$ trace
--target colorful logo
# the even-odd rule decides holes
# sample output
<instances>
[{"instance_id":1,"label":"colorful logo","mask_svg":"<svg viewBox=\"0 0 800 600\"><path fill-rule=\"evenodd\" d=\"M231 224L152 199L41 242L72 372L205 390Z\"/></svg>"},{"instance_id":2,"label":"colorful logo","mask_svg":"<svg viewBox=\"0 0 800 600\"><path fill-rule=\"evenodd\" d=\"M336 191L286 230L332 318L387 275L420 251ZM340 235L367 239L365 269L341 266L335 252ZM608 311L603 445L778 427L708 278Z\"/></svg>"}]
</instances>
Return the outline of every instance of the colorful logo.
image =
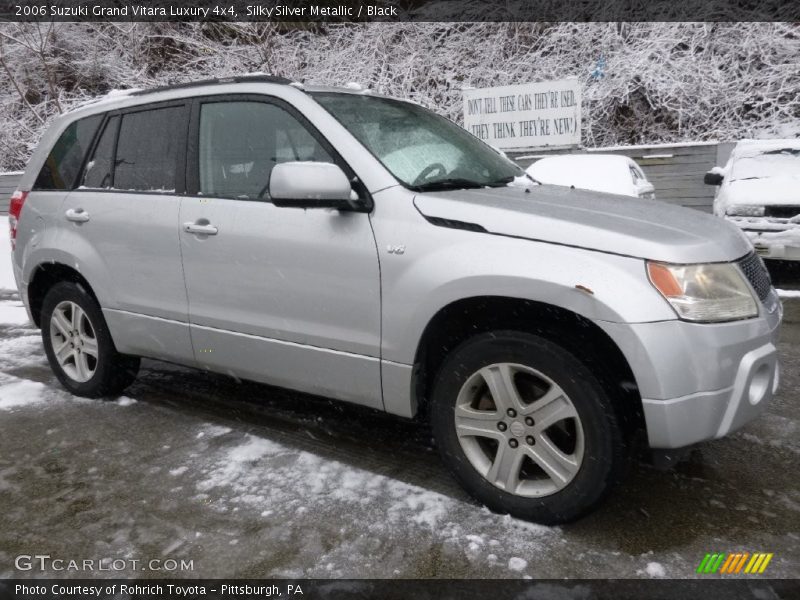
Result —
<instances>
[{"instance_id":1,"label":"colorful logo","mask_svg":"<svg viewBox=\"0 0 800 600\"><path fill-rule=\"evenodd\" d=\"M773 553L758 553L740 552L738 553L707 553L698 567L696 572L703 574L762 574L773 557Z\"/></svg>"}]
</instances>

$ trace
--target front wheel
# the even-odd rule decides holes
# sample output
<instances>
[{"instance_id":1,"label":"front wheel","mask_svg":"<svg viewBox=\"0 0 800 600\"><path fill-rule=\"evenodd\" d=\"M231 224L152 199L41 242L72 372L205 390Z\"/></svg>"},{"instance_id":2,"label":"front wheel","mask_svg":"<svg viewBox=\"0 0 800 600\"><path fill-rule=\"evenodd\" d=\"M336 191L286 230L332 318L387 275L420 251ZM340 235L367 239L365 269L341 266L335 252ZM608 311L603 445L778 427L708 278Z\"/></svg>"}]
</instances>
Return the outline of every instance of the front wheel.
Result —
<instances>
[{"instance_id":1,"label":"front wheel","mask_svg":"<svg viewBox=\"0 0 800 600\"><path fill-rule=\"evenodd\" d=\"M433 430L445 463L468 492L494 511L545 524L556 524L574 520L592 510L606 495L620 477L627 457L626 447L610 399L594 375L572 354L546 339L517 331L499 331L473 337L453 351L440 370L433 390L431 412Z\"/></svg>"},{"instance_id":2,"label":"front wheel","mask_svg":"<svg viewBox=\"0 0 800 600\"><path fill-rule=\"evenodd\" d=\"M41 314L42 336L46 354L52 370L65 388L75 395L94 398L119 393L133 382L138 372L140 362L138 358L119 354L115 348L100 307L91 295L80 285L72 282L62 282L53 286L45 296Z\"/></svg>"}]
</instances>

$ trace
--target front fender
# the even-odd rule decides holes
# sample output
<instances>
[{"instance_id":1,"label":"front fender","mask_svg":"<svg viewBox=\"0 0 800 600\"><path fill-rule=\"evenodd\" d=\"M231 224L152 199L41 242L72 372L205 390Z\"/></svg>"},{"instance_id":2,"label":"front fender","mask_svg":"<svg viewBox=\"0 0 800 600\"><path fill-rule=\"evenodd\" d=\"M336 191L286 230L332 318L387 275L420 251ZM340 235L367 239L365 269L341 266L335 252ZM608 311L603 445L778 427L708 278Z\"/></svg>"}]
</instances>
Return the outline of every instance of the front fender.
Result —
<instances>
[{"instance_id":1,"label":"front fender","mask_svg":"<svg viewBox=\"0 0 800 600\"><path fill-rule=\"evenodd\" d=\"M648 281L643 260L565 246L460 230L440 228L436 236L426 236L434 241L396 258L392 256L382 259L384 287L383 358L404 364L413 363L418 343L427 325L441 309L456 301L477 297L506 297L534 301L566 309L591 320L621 323L646 322L675 319L675 313Z\"/></svg>"}]
</instances>

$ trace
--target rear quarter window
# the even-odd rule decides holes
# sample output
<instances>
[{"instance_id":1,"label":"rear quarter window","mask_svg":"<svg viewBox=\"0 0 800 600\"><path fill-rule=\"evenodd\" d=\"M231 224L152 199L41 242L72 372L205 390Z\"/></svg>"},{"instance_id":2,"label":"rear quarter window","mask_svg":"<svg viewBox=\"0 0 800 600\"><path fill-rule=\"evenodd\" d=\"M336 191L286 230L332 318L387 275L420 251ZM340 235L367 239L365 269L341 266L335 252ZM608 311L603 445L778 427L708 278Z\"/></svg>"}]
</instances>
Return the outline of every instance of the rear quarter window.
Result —
<instances>
[{"instance_id":1,"label":"rear quarter window","mask_svg":"<svg viewBox=\"0 0 800 600\"><path fill-rule=\"evenodd\" d=\"M68 190L74 187L86 154L102 119L102 115L95 115L75 121L68 126L53 146L34 184L34 189L41 190Z\"/></svg>"}]
</instances>

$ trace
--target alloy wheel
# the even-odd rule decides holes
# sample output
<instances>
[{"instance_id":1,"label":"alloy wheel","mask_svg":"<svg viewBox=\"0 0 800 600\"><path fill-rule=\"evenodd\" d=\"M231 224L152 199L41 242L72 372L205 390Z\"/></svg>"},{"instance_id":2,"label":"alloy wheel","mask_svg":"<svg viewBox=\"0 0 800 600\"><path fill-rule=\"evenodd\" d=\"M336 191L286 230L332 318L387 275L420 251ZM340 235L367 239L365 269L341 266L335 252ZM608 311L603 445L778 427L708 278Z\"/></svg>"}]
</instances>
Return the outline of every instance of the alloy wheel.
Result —
<instances>
[{"instance_id":1,"label":"alloy wheel","mask_svg":"<svg viewBox=\"0 0 800 600\"><path fill-rule=\"evenodd\" d=\"M97 368L98 360L98 344L94 329L85 311L77 303L70 301L62 301L54 308L50 321L50 339L55 357L59 365L66 375L78 383L84 383L92 378Z\"/></svg>"},{"instance_id":2,"label":"alloy wheel","mask_svg":"<svg viewBox=\"0 0 800 600\"><path fill-rule=\"evenodd\" d=\"M579 415L568 395L551 379L535 369L521 364L500 363L483 367L468 378L458 394L454 413L455 427L461 447L472 466L493 485L509 493L526 497L540 497L554 494L569 484L579 472L584 454L584 434Z\"/></svg>"}]
</instances>

